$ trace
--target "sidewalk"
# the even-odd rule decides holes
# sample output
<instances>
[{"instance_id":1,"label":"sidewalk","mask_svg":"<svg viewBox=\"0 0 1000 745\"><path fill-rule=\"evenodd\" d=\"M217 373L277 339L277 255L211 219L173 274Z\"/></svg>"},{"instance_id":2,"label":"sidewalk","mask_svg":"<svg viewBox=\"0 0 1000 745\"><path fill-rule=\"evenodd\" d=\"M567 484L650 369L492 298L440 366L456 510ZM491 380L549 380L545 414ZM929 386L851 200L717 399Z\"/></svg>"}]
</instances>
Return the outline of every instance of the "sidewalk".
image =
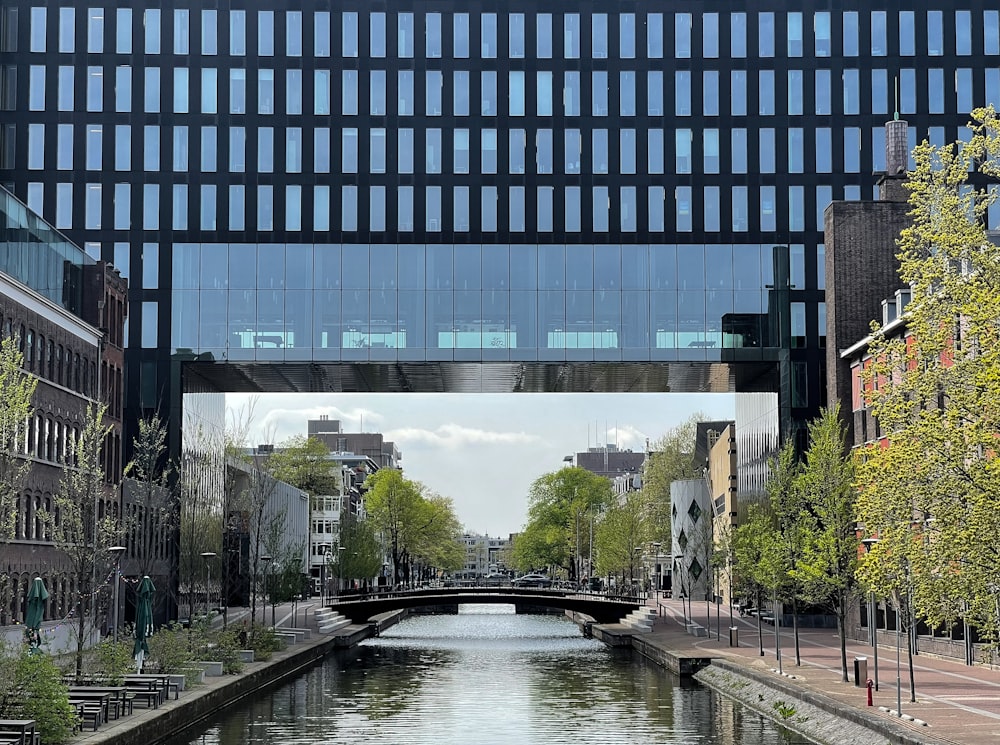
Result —
<instances>
[{"instance_id":1,"label":"sidewalk","mask_svg":"<svg viewBox=\"0 0 1000 745\"><path fill-rule=\"evenodd\" d=\"M769 671L777 668L774 627L763 623L764 657L761 656L756 618L735 616L733 623L739 630L739 648L730 648L728 634L730 619L725 607L717 624L714 605L709 622L705 602L694 601L688 611L693 622L710 630L710 637L695 637L684 630L684 611L680 600L649 598L646 604L660 612L652 633L642 636L668 649L692 649L707 657L726 658L755 670L768 673L789 684L798 685L834 700L841 704L893 722L927 738L962 745L1000 744L1000 671L919 655L914 658L916 703L911 703L905 647L900 658L902 711L928 723L926 727L913 724L879 709L896 709L896 647L879 646L879 690L874 693L874 707L866 706L866 689L855 687L853 676L853 657L868 657L868 677L874 677L872 645L848 641L847 654L850 682L842 683L839 639L835 629L799 629L802 667L795 666L794 639L791 628L781 628L782 672L796 676L792 681Z\"/></svg>"}]
</instances>

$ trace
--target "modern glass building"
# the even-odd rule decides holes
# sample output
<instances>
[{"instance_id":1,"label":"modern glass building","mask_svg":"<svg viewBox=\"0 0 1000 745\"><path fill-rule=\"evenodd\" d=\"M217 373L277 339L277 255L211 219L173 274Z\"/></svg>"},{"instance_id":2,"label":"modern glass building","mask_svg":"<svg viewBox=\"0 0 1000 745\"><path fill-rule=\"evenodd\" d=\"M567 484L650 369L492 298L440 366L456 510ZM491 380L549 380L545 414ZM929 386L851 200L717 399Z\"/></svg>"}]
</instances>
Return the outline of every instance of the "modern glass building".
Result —
<instances>
[{"instance_id":1,"label":"modern glass building","mask_svg":"<svg viewBox=\"0 0 1000 745\"><path fill-rule=\"evenodd\" d=\"M830 200L869 198L885 159L883 122L897 109L910 123L910 141L960 138L972 107L1000 100L1000 13L993 2L692 2L561 3L486 2L205 4L3 0L0 36L0 177L30 206L92 254L111 261L130 277L128 406L134 413L160 406L179 391L177 359L198 360L202 388L443 390L467 385L519 391L637 387L648 390L781 390L785 419L801 422L823 403L824 296L822 214Z\"/></svg>"}]
</instances>

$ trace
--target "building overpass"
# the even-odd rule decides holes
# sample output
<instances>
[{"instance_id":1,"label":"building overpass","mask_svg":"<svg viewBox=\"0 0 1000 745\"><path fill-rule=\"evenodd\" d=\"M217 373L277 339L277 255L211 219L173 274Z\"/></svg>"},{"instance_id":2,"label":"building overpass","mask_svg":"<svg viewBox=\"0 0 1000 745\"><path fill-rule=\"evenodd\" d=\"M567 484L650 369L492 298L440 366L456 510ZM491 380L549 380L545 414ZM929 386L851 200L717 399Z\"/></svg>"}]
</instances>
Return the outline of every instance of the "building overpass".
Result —
<instances>
[{"instance_id":1,"label":"building overpass","mask_svg":"<svg viewBox=\"0 0 1000 745\"><path fill-rule=\"evenodd\" d=\"M504 587L496 588L475 587L471 588L437 588L399 592L391 592L360 596L341 596L328 601L326 605L356 623L365 623L374 617L389 612L410 608L449 607L462 604L513 604L518 610L538 607L577 612L593 618L596 623L614 623L643 605L641 599L615 597L557 589L537 589Z\"/></svg>"}]
</instances>

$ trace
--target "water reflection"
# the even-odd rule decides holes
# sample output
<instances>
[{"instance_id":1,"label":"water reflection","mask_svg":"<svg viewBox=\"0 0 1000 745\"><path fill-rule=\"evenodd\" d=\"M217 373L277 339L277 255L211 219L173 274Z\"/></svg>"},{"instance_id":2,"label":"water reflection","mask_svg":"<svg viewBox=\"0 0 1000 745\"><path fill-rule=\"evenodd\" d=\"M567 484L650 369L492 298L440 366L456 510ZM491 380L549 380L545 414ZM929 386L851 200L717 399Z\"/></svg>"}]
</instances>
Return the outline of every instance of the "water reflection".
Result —
<instances>
[{"instance_id":1,"label":"water reflection","mask_svg":"<svg viewBox=\"0 0 1000 745\"><path fill-rule=\"evenodd\" d=\"M294 681L253 702L228 711L199 734L177 739L171 745L200 742L208 745L321 743L326 744L405 743L440 745L554 743L728 743L748 745L807 742L779 731L773 724L696 685L681 680L630 654L608 649L596 641L582 638L574 625L558 616L517 616L502 606L466 606L459 616L432 616L412 618L354 649L338 653Z\"/></svg>"}]
</instances>

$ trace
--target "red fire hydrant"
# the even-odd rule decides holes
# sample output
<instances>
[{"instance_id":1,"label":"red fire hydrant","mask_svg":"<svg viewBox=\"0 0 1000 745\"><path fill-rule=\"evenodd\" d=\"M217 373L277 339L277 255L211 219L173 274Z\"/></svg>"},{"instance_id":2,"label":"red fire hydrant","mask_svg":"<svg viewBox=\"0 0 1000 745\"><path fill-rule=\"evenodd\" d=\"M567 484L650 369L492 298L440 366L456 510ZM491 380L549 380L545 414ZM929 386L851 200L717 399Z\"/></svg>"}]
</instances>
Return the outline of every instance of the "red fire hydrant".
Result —
<instances>
[{"instance_id":1,"label":"red fire hydrant","mask_svg":"<svg viewBox=\"0 0 1000 745\"><path fill-rule=\"evenodd\" d=\"M867 694L867 706L873 706L873 689L874 685L873 681L870 677L866 682Z\"/></svg>"}]
</instances>

